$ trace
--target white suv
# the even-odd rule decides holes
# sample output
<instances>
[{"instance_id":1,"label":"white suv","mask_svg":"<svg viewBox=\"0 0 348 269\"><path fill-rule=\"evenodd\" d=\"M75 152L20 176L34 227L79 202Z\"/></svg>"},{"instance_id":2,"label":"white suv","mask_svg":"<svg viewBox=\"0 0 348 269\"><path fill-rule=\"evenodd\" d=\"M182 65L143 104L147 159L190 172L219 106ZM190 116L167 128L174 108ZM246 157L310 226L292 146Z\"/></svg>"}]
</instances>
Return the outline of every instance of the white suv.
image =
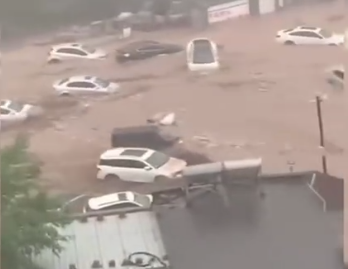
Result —
<instances>
[{"instance_id":1,"label":"white suv","mask_svg":"<svg viewBox=\"0 0 348 269\"><path fill-rule=\"evenodd\" d=\"M115 148L105 151L100 157L99 163L97 166L98 169L97 178L102 180L107 179L115 179L133 182L141 182L148 183L158 181L167 178L173 178L182 176L183 169L186 167L187 163L183 160L170 157L163 153L145 148Z\"/></svg>"}]
</instances>

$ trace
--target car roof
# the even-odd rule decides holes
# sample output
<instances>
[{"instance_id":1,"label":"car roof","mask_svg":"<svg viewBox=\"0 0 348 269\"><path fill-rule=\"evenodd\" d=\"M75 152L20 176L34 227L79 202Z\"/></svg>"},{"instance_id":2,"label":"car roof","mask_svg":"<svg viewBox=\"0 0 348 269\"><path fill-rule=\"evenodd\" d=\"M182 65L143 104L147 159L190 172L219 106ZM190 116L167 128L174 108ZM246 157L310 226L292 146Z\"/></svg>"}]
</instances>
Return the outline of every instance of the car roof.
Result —
<instances>
[{"instance_id":1,"label":"car roof","mask_svg":"<svg viewBox=\"0 0 348 269\"><path fill-rule=\"evenodd\" d=\"M95 210L104 208L113 205L120 203L123 203L129 201L133 201L135 196L133 192L127 191L129 192L121 192L109 194L97 197L92 198L88 200L88 205L91 209Z\"/></svg>"},{"instance_id":2,"label":"car roof","mask_svg":"<svg viewBox=\"0 0 348 269\"><path fill-rule=\"evenodd\" d=\"M63 79L59 81L59 84L71 82L76 81L96 81L94 80L98 78L96 76L82 75L76 75L78 76L74 76Z\"/></svg>"},{"instance_id":3,"label":"car roof","mask_svg":"<svg viewBox=\"0 0 348 269\"><path fill-rule=\"evenodd\" d=\"M131 50L140 48L145 46L157 44L160 44L160 42L149 40L139 40L141 41L136 41L129 43L120 49L123 50Z\"/></svg>"},{"instance_id":4,"label":"car roof","mask_svg":"<svg viewBox=\"0 0 348 269\"><path fill-rule=\"evenodd\" d=\"M299 26L294 28L293 28L291 32L294 31L303 31L318 32L322 29L318 27L306 26Z\"/></svg>"},{"instance_id":5,"label":"car roof","mask_svg":"<svg viewBox=\"0 0 348 269\"><path fill-rule=\"evenodd\" d=\"M345 72L345 69L344 65L335 65L330 67L326 70L329 72L332 72L337 70L338 71Z\"/></svg>"},{"instance_id":6,"label":"car roof","mask_svg":"<svg viewBox=\"0 0 348 269\"><path fill-rule=\"evenodd\" d=\"M122 159L133 159L144 160L148 158L149 156L155 152L154 150L146 148L114 148L108 150L101 154L100 158L103 159L115 159L113 158Z\"/></svg>"},{"instance_id":7,"label":"car roof","mask_svg":"<svg viewBox=\"0 0 348 269\"><path fill-rule=\"evenodd\" d=\"M52 46L52 49L69 48L82 48L83 46L83 44L81 43L62 43L64 44L60 44Z\"/></svg>"},{"instance_id":8,"label":"car roof","mask_svg":"<svg viewBox=\"0 0 348 269\"><path fill-rule=\"evenodd\" d=\"M1 100L0 102L0 106L3 107L3 108L8 106L11 102L11 100L5 99L6 100Z\"/></svg>"},{"instance_id":9,"label":"car roof","mask_svg":"<svg viewBox=\"0 0 348 269\"><path fill-rule=\"evenodd\" d=\"M137 126L132 126L116 128L113 129L113 134L117 134L138 133L142 133L157 132L161 129L158 126L154 125L141 125Z\"/></svg>"}]
</instances>

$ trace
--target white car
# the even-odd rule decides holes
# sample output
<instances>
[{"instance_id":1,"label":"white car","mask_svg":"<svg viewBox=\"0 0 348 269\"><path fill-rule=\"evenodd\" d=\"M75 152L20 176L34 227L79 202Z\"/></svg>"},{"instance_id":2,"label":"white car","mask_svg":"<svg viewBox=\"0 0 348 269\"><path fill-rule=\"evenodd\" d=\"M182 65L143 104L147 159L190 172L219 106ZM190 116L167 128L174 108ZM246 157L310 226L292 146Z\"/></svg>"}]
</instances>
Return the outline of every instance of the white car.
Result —
<instances>
[{"instance_id":1,"label":"white car","mask_svg":"<svg viewBox=\"0 0 348 269\"><path fill-rule=\"evenodd\" d=\"M343 65L337 65L339 66L334 66L327 69L326 71L327 81L333 88L333 89L340 90L344 90L344 77L345 69Z\"/></svg>"},{"instance_id":2,"label":"white car","mask_svg":"<svg viewBox=\"0 0 348 269\"><path fill-rule=\"evenodd\" d=\"M74 76L64 79L57 81L53 84L53 88L56 90L59 95L90 94L111 94L119 92L119 84L112 82L93 76L84 76Z\"/></svg>"},{"instance_id":3,"label":"white car","mask_svg":"<svg viewBox=\"0 0 348 269\"><path fill-rule=\"evenodd\" d=\"M282 44L289 45L329 45L336 46L344 44L344 34L338 34L332 33L324 29L317 27L304 26L300 26L294 28L282 30L277 32L276 39L277 42Z\"/></svg>"},{"instance_id":4,"label":"white car","mask_svg":"<svg viewBox=\"0 0 348 269\"><path fill-rule=\"evenodd\" d=\"M187 62L187 66L190 71L207 71L216 70L220 67L218 51L218 46L211 40L207 38L198 38L190 41L187 45L186 50Z\"/></svg>"},{"instance_id":5,"label":"white car","mask_svg":"<svg viewBox=\"0 0 348 269\"><path fill-rule=\"evenodd\" d=\"M72 43L70 44L63 44L57 45L52 47L49 53L47 62L52 63L56 63L61 61L65 59L105 59L108 55L102 50L94 48L78 43Z\"/></svg>"},{"instance_id":6,"label":"white car","mask_svg":"<svg viewBox=\"0 0 348 269\"><path fill-rule=\"evenodd\" d=\"M97 166L98 169L97 178L101 180L108 180L113 179L134 182L141 182L145 183L156 182L169 178L181 177L184 169L187 164L184 160L182 160L170 157L163 153L153 150L145 148L116 148L105 151L103 154L101 154L99 162Z\"/></svg>"},{"instance_id":7,"label":"white car","mask_svg":"<svg viewBox=\"0 0 348 269\"><path fill-rule=\"evenodd\" d=\"M39 112L39 108L29 104L23 104L9 100L2 100L0 104L0 108L1 112L0 118L1 122L7 123L14 122L23 121L30 117L30 116L34 116Z\"/></svg>"},{"instance_id":8,"label":"white car","mask_svg":"<svg viewBox=\"0 0 348 269\"><path fill-rule=\"evenodd\" d=\"M135 192L128 191L122 192L109 194L98 197L90 198L87 203L87 204L83 209L83 213L91 212L107 210L124 209L145 208L143 209L151 208L153 201L153 196L151 195L140 194Z\"/></svg>"}]
</instances>

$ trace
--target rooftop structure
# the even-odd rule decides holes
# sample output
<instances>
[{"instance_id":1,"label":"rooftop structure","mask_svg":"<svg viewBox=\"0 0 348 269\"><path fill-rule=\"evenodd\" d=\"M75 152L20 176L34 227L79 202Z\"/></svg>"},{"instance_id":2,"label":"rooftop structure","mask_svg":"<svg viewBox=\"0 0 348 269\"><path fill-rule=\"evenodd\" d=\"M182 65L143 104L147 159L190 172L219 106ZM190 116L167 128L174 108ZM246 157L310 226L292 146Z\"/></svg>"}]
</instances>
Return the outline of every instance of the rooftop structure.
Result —
<instances>
[{"instance_id":1,"label":"rooftop structure","mask_svg":"<svg viewBox=\"0 0 348 269\"><path fill-rule=\"evenodd\" d=\"M145 211L123 215L119 215L107 216L102 218L94 217L88 218L86 222L76 220L62 230L62 234L71 236L71 240L66 243L60 257L55 256L51 251L44 251L41 255L35 258L36 263L42 268L53 269L71 269L114 268L129 267L162 268L168 264L166 260L166 254L159 230L156 218L154 213Z\"/></svg>"},{"instance_id":2,"label":"rooftop structure","mask_svg":"<svg viewBox=\"0 0 348 269\"><path fill-rule=\"evenodd\" d=\"M198 198L192 203L190 208L179 208L162 211L158 219L164 242L173 268L188 268L192 269L234 267L241 269L265 269L274 268L291 269L295 268L342 269L343 265L339 252L342 233L342 214L338 211L323 211L322 203L303 181L285 182L280 183L276 180L264 184L265 199L261 199L249 190L235 189L230 192L230 207L225 207L216 195L207 194Z\"/></svg>"}]
</instances>

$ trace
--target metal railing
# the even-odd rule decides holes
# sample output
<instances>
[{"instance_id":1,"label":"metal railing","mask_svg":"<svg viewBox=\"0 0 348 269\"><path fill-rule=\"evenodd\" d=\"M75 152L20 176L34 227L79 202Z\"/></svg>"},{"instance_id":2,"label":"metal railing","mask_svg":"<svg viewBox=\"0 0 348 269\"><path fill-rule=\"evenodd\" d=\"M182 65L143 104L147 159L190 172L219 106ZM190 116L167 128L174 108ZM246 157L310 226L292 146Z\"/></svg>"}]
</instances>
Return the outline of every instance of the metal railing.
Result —
<instances>
[{"instance_id":1,"label":"metal railing","mask_svg":"<svg viewBox=\"0 0 348 269\"><path fill-rule=\"evenodd\" d=\"M312 177L309 183L307 183L308 186L313 193L322 201L323 205L323 211L326 212L327 210L327 203L325 199L324 199L322 195L320 195L318 191L314 188L314 186L316 179L316 173L313 173Z\"/></svg>"}]
</instances>

